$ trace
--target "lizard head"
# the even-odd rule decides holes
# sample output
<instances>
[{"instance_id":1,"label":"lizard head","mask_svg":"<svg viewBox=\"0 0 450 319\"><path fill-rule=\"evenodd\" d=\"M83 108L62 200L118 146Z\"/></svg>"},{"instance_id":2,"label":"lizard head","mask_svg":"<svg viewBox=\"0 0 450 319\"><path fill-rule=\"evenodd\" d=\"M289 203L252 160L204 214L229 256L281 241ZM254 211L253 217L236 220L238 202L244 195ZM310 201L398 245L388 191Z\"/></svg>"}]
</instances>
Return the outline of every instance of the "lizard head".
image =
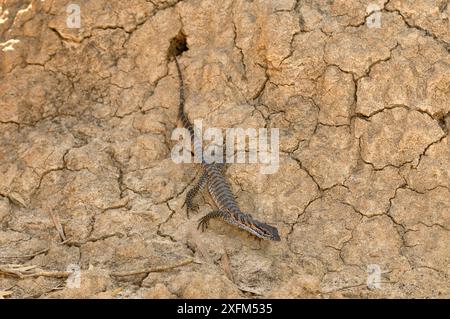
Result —
<instances>
[{"instance_id":1,"label":"lizard head","mask_svg":"<svg viewBox=\"0 0 450 319\"><path fill-rule=\"evenodd\" d=\"M281 240L278 232L277 228L259 221L255 219L249 214L244 213L240 211L232 214L228 220L231 224L235 225L245 230L259 238L266 240L279 241Z\"/></svg>"},{"instance_id":2,"label":"lizard head","mask_svg":"<svg viewBox=\"0 0 450 319\"><path fill-rule=\"evenodd\" d=\"M277 228L274 227L258 221L254 220L253 223L253 233L258 237L266 240L279 241L281 240L278 232Z\"/></svg>"}]
</instances>

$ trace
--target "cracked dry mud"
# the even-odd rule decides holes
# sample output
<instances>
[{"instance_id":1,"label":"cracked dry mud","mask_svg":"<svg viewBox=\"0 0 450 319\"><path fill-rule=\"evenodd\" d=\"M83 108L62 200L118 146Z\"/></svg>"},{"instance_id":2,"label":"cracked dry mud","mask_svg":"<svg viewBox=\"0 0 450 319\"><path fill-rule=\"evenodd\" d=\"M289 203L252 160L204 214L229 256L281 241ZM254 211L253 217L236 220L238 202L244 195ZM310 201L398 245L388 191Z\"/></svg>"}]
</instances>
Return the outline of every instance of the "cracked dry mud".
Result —
<instances>
[{"instance_id":1,"label":"cracked dry mud","mask_svg":"<svg viewBox=\"0 0 450 319\"><path fill-rule=\"evenodd\" d=\"M0 7L0 298L109 297L141 298L284 297L420 297L450 298L450 8L445 0L388 0L170 1L46 1L2 0ZM200 198L200 211L188 219L181 203L198 173L197 165L173 163L170 157L172 131L177 125L178 84L175 66L166 56L171 41L181 31L187 36L188 49L180 59L186 82L187 112L192 119L202 118L204 127L264 127L280 129L280 169L273 175L261 175L258 165L231 164L226 173L244 211L279 228L282 242L259 242L246 233L215 219L204 234L196 230L197 219L212 209L209 197ZM78 2L81 9L81 29L66 28L67 5ZM368 28L366 7L376 3L381 9L381 28ZM379 265L381 272L379 288L367 288L368 266ZM80 288L66 285L67 270L74 265L81 268Z\"/></svg>"}]
</instances>

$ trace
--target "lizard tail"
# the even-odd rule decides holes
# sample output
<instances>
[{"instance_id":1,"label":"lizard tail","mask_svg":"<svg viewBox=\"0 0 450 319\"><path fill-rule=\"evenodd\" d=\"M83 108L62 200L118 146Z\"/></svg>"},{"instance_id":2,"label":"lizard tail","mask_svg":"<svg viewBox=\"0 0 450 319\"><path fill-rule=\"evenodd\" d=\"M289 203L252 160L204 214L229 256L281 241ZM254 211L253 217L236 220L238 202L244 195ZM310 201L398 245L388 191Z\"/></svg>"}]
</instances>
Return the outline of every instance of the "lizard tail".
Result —
<instances>
[{"instance_id":1,"label":"lizard tail","mask_svg":"<svg viewBox=\"0 0 450 319\"><path fill-rule=\"evenodd\" d=\"M201 140L196 137L193 124L190 121L184 110L185 101L184 88L184 83L182 74L181 69L176 56L174 54L174 57L177 69L180 86L179 91L179 103L178 118L182 123L184 128L188 130L190 135L191 140L193 144L193 152L194 156L201 159L202 149Z\"/></svg>"},{"instance_id":2,"label":"lizard tail","mask_svg":"<svg viewBox=\"0 0 450 319\"><path fill-rule=\"evenodd\" d=\"M194 129L192 124L186 114L184 110L185 100L185 94L184 83L182 74L181 69L176 56L174 54L174 57L178 73L179 83L179 99L178 118L182 123L184 128L188 129L190 133L192 141L194 138Z\"/></svg>"}]
</instances>

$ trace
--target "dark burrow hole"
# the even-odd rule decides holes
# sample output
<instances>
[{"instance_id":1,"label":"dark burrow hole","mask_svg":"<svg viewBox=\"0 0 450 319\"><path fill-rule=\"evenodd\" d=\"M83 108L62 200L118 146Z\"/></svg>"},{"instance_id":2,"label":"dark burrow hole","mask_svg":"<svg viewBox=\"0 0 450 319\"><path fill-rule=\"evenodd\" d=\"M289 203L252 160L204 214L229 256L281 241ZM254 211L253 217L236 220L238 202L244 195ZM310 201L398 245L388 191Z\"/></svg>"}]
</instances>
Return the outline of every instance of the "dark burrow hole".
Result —
<instances>
[{"instance_id":1,"label":"dark burrow hole","mask_svg":"<svg viewBox=\"0 0 450 319\"><path fill-rule=\"evenodd\" d=\"M187 41L186 35L180 30L178 34L173 38L171 39L170 44L168 51L168 55L167 53L169 59L174 56L178 56L182 54L184 52L188 50Z\"/></svg>"},{"instance_id":2,"label":"dark burrow hole","mask_svg":"<svg viewBox=\"0 0 450 319\"><path fill-rule=\"evenodd\" d=\"M443 130L444 132L448 132L449 131L450 123L450 112L446 114L438 114L436 117L437 120L440 126Z\"/></svg>"}]
</instances>

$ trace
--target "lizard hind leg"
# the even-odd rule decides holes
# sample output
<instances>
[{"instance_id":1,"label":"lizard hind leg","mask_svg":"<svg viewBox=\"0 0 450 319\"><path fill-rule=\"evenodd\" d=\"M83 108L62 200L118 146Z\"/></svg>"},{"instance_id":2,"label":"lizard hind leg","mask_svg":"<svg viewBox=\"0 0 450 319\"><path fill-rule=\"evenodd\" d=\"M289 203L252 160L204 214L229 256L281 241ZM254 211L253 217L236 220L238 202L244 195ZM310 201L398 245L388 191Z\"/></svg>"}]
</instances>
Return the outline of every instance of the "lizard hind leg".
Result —
<instances>
[{"instance_id":1,"label":"lizard hind leg","mask_svg":"<svg viewBox=\"0 0 450 319\"><path fill-rule=\"evenodd\" d=\"M206 170L201 176L197 183L187 192L184 203L183 202L182 209L185 205L186 207L187 216L189 217L189 212L192 210L196 210L198 209L198 205L194 205L193 202L194 198L195 198L199 191L204 189L207 181L207 177L208 177Z\"/></svg>"},{"instance_id":2,"label":"lizard hind leg","mask_svg":"<svg viewBox=\"0 0 450 319\"><path fill-rule=\"evenodd\" d=\"M227 214L226 213L220 210L215 210L217 211L213 211L200 218L199 221L197 229L202 229L200 230L205 231L208 226L209 220L213 218L218 218L223 217Z\"/></svg>"}]
</instances>

